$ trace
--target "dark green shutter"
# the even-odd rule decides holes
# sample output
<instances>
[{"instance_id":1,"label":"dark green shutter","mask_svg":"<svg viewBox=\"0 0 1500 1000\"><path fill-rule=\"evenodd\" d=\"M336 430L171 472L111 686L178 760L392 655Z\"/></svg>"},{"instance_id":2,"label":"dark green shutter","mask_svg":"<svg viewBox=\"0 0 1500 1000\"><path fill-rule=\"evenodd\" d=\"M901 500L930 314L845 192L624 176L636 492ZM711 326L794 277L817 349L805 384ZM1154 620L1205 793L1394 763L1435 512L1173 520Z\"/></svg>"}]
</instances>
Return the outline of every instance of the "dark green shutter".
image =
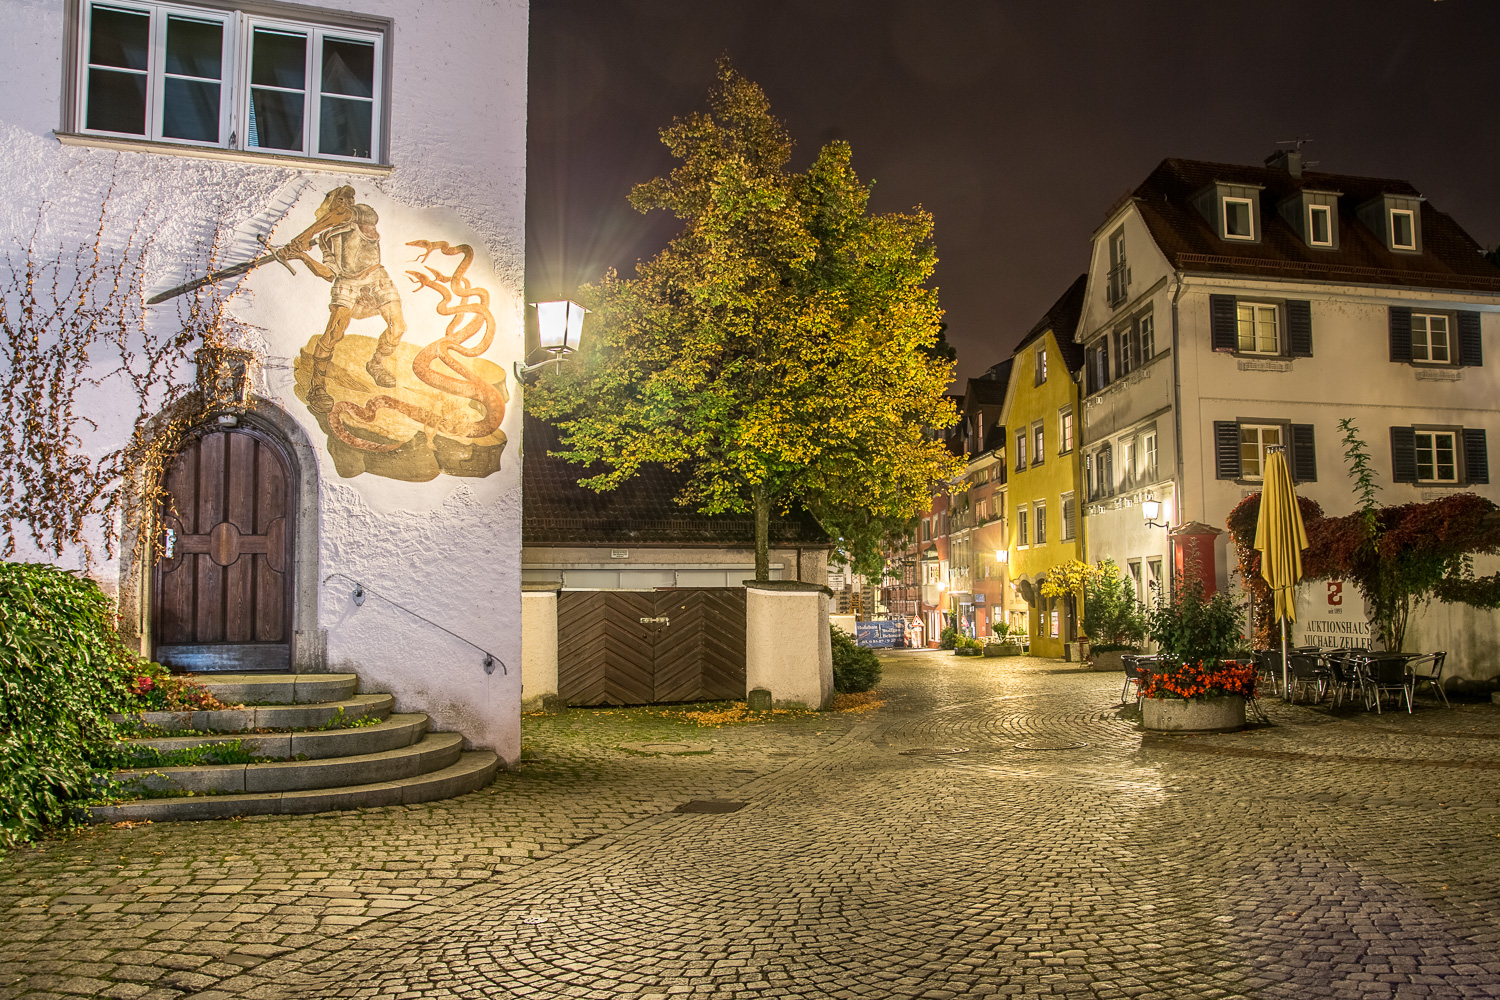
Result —
<instances>
[{"instance_id":1,"label":"dark green shutter","mask_svg":"<svg viewBox=\"0 0 1500 1000\"><path fill-rule=\"evenodd\" d=\"M1232 352L1236 350L1238 329L1236 300L1235 296L1219 295L1210 295L1211 329L1211 342L1213 351Z\"/></svg>"},{"instance_id":2,"label":"dark green shutter","mask_svg":"<svg viewBox=\"0 0 1500 1000\"><path fill-rule=\"evenodd\" d=\"M1291 432L1291 444L1290 465L1295 482L1315 482L1317 479L1314 426L1309 424L1292 424L1290 428Z\"/></svg>"},{"instance_id":3,"label":"dark green shutter","mask_svg":"<svg viewBox=\"0 0 1500 1000\"><path fill-rule=\"evenodd\" d=\"M1468 484L1489 484L1486 433L1484 429L1464 428L1463 433L1463 440L1466 480Z\"/></svg>"},{"instance_id":4,"label":"dark green shutter","mask_svg":"<svg viewBox=\"0 0 1500 1000\"><path fill-rule=\"evenodd\" d=\"M1470 311L1462 311L1457 313L1458 357L1460 366L1483 366L1483 355L1480 313Z\"/></svg>"},{"instance_id":5,"label":"dark green shutter","mask_svg":"<svg viewBox=\"0 0 1500 1000\"><path fill-rule=\"evenodd\" d=\"M1234 421L1214 421L1214 430L1216 466L1216 479L1238 480L1241 476L1241 461L1239 445L1239 424Z\"/></svg>"},{"instance_id":6,"label":"dark green shutter","mask_svg":"<svg viewBox=\"0 0 1500 1000\"><path fill-rule=\"evenodd\" d=\"M1412 311L1405 308L1389 307L1390 361L1409 364L1412 360L1412 342L1411 323Z\"/></svg>"},{"instance_id":7,"label":"dark green shutter","mask_svg":"<svg viewBox=\"0 0 1500 1000\"><path fill-rule=\"evenodd\" d=\"M1400 483L1415 483L1417 479L1417 468L1415 450L1415 433L1413 428L1399 426L1390 428L1392 457L1393 481Z\"/></svg>"},{"instance_id":8,"label":"dark green shutter","mask_svg":"<svg viewBox=\"0 0 1500 1000\"><path fill-rule=\"evenodd\" d=\"M1312 357L1312 329L1310 313L1310 302L1303 300L1288 300L1286 305L1289 356L1294 357Z\"/></svg>"}]
</instances>

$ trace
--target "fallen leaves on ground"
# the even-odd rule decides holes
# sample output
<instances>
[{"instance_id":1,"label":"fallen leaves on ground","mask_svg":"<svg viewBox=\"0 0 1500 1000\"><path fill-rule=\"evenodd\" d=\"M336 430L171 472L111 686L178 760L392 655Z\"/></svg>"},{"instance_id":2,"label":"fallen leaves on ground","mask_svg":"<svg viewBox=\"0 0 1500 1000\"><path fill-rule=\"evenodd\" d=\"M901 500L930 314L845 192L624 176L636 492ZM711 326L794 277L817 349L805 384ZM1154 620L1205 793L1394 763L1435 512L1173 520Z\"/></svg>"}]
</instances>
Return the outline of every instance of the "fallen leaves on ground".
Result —
<instances>
[{"instance_id":1,"label":"fallen leaves on ground","mask_svg":"<svg viewBox=\"0 0 1500 1000\"><path fill-rule=\"evenodd\" d=\"M882 707L885 703L876 690L865 692L836 694L833 701L832 710L841 712L868 712Z\"/></svg>"}]
</instances>

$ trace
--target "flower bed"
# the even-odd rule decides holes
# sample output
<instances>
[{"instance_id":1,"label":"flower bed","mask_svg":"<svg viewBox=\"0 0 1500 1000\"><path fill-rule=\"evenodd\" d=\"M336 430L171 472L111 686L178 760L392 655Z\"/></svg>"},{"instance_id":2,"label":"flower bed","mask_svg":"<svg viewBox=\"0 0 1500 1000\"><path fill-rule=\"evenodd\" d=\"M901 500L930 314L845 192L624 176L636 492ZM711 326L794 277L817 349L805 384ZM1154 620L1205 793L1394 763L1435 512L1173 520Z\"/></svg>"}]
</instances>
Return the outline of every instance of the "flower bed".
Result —
<instances>
[{"instance_id":1,"label":"flower bed","mask_svg":"<svg viewBox=\"0 0 1500 1000\"><path fill-rule=\"evenodd\" d=\"M1141 725L1144 729L1162 731L1231 731L1245 726L1245 701L1255 697L1255 668L1232 661L1200 661L1170 667L1143 675L1140 681L1142 701Z\"/></svg>"}]
</instances>

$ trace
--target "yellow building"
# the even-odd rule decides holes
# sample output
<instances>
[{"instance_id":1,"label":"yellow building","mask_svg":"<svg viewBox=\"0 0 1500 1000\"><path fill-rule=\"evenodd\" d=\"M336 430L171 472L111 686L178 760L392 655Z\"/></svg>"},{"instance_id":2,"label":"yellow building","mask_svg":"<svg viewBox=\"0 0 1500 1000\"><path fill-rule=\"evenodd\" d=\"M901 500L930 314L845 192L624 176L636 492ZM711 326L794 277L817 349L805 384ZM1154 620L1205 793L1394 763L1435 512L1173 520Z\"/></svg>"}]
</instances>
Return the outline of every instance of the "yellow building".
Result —
<instances>
[{"instance_id":1,"label":"yellow building","mask_svg":"<svg viewBox=\"0 0 1500 1000\"><path fill-rule=\"evenodd\" d=\"M1079 502L1083 498L1080 456L1080 393L1077 379L1084 362L1081 347L1072 341L1083 303L1087 275L1082 275L1015 348L1003 415L1007 436L1009 479L1007 496L1009 578L1026 605L1032 655L1062 657L1065 643L1076 639L1079 623L1073 599L1047 599L1039 592L1052 568L1072 560L1085 558Z\"/></svg>"}]
</instances>

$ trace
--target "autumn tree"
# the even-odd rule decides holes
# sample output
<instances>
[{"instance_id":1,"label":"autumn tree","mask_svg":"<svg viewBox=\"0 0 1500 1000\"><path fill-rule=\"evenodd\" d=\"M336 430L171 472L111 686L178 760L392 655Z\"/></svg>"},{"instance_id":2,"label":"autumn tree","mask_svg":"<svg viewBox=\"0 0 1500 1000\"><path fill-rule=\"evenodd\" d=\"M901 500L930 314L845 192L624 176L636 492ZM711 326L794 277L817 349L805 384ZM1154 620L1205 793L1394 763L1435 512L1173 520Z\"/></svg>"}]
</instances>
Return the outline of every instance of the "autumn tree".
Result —
<instances>
[{"instance_id":1,"label":"autumn tree","mask_svg":"<svg viewBox=\"0 0 1500 1000\"><path fill-rule=\"evenodd\" d=\"M926 507L933 485L959 473L959 462L925 429L949 427L958 417L944 394L953 364L935 354L941 314L935 290L926 286L936 263L929 213L872 214L846 142L828 143L803 174L787 170L793 144L762 90L722 61L708 110L675 120L660 136L679 164L669 175L636 186L629 200L642 213L664 208L684 222L680 233L630 279L612 273L580 294L593 313L580 357L544 375L526 397L531 413L558 425L562 458L602 470L579 481L590 489L609 491L652 462L691 473L678 502L705 513L754 512L757 580L768 580L770 514L800 505L817 515L854 558L867 565L887 534Z\"/></svg>"}]
</instances>

